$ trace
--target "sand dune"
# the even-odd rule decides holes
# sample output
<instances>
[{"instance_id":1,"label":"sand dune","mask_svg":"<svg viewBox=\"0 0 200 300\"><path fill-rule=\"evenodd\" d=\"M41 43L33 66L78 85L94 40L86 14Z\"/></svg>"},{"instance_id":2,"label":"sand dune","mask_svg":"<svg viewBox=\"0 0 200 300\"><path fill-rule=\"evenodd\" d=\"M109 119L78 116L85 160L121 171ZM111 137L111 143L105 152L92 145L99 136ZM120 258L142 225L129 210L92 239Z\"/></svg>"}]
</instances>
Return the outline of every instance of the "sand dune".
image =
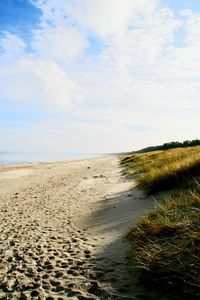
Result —
<instances>
[{"instance_id":1,"label":"sand dune","mask_svg":"<svg viewBox=\"0 0 200 300\"><path fill-rule=\"evenodd\" d=\"M125 258L126 244L122 237L133 221L152 205L152 201L144 198L141 192L134 187L133 182L124 178L118 160L115 156L77 161L35 164L17 166L1 167L0 172L0 216L1 220L0 229L0 299L110 299L144 299L145 293L132 284L132 278L128 271L128 267Z\"/></svg>"}]
</instances>

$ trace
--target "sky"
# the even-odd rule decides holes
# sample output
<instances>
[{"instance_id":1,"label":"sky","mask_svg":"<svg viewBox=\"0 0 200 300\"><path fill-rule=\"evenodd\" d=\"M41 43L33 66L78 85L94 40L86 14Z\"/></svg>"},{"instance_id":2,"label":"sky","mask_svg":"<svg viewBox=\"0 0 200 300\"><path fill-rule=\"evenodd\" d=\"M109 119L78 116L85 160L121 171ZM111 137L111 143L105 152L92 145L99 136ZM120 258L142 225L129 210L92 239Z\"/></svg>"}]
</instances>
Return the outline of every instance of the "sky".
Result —
<instances>
[{"instance_id":1,"label":"sky","mask_svg":"<svg viewBox=\"0 0 200 300\"><path fill-rule=\"evenodd\" d=\"M199 138L200 116L200 0L2 0L0 4L0 151L37 151L81 153L104 153L136 150L147 146L160 144L174 140L179 141Z\"/></svg>"}]
</instances>

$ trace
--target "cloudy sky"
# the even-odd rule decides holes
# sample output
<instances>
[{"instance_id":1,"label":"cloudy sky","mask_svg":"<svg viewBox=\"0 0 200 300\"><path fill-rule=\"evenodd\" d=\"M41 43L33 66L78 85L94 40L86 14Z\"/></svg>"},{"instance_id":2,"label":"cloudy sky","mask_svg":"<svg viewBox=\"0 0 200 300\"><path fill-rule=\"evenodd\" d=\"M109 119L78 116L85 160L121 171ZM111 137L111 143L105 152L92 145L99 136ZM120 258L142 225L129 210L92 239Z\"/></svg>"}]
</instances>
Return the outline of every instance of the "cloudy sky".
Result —
<instances>
[{"instance_id":1,"label":"cloudy sky","mask_svg":"<svg viewBox=\"0 0 200 300\"><path fill-rule=\"evenodd\" d=\"M97 152L128 151L169 141L199 138L200 118L200 0L195 0L5 0L0 2L0 150L25 151Z\"/></svg>"}]
</instances>

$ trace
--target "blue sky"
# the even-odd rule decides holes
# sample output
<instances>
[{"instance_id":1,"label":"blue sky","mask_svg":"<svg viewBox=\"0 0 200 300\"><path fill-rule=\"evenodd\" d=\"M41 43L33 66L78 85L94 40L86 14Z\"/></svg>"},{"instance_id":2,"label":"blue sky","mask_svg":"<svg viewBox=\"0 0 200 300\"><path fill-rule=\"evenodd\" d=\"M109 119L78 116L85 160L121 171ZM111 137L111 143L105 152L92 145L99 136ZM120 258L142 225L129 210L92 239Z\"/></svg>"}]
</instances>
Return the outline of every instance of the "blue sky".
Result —
<instances>
[{"instance_id":1,"label":"blue sky","mask_svg":"<svg viewBox=\"0 0 200 300\"><path fill-rule=\"evenodd\" d=\"M32 151L101 152L126 151L169 141L199 138L200 89L199 85L200 69L200 2L196 0L76 0L5 0L0 2L0 129L1 144L0 150Z\"/></svg>"},{"instance_id":2,"label":"blue sky","mask_svg":"<svg viewBox=\"0 0 200 300\"><path fill-rule=\"evenodd\" d=\"M165 5L171 9L175 12L178 13L183 9L191 9L195 12L199 12L200 10L200 4L198 0L162 0L161 4Z\"/></svg>"},{"instance_id":3,"label":"blue sky","mask_svg":"<svg viewBox=\"0 0 200 300\"><path fill-rule=\"evenodd\" d=\"M26 39L28 38L31 33L31 30L37 26L39 19L41 15L41 11L32 5L29 1L25 0L3 0L5 1L0 1L0 23L1 33L2 35L2 31L8 31L14 34L16 34Z\"/></svg>"}]
</instances>

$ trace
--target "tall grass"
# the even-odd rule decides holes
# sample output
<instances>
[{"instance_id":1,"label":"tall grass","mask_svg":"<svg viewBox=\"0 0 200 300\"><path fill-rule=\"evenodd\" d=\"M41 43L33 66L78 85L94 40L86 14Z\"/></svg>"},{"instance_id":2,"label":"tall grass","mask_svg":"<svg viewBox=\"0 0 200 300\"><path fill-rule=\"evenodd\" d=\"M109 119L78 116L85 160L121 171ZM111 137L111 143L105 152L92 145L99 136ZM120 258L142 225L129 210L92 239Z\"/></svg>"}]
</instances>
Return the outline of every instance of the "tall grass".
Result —
<instances>
[{"instance_id":1,"label":"tall grass","mask_svg":"<svg viewBox=\"0 0 200 300\"><path fill-rule=\"evenodd\" d=\"M122 157L122 163L126 165L128 169L129 173L137 173L141 172L143 173L137 180L138 185L144 188L148 194L152 194L158 192L169 189L185 187L183 186L188 183L188 179L192 177L198 176L200 173L200 146L183 149L176 149L159 152L155 152L151 153L135 155L128 157L128 159Z\"/></svg>"},{"instance_id":2,"label":"tall grass","mask_svg":"<svg viewBox=\"0 0 200 300\"><path fill-rule=\"evenodd\" d=\"M193 148L169 150L161 152L155 152L153 155L147 154L137 156L135 155L127 158L123 157L121 162L128 168L129 173L136 169L136 172L143 172L138 178L138 184L146 190L148 194L151 194L169 189L172 189L171 196L165 196L163 203L158 205L132 227L127 235L131 245L131 249L129 257L132 263L132 267L137 270L139 277L179 295L187 295L188 299L196 299L200 297L200 147L193 147Z\"/></svg>"}]
</instances>

